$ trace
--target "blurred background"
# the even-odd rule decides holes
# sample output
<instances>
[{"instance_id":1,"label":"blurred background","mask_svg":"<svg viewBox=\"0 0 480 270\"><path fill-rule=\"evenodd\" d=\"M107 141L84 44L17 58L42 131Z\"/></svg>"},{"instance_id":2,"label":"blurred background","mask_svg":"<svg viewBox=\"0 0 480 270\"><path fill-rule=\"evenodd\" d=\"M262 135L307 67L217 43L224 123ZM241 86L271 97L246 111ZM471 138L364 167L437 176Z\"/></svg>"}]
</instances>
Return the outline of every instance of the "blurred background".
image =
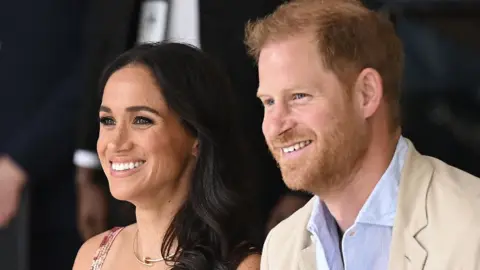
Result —
<instances>
[{"instance_id":1,"label":"blurred background","mask_svg":"<svg viewBox=\"0 0 480 270\"><path fill-rule=\"evenodd\" d=\"M109 228L134 223L133 208L129 205L115 200L109 195L107 183L96 156L97 118L100 99L97 83L105 65L121 53L138 43L168 40L187 42L199 47L217 59L229 74L242 109L244 134L254 146L261 165L259 169L263 180L258 186L262 199L258 206L262 209L265 232L307 202L310 195L288 191L283 185L279 172L267 150L261 131L263 110L255 95L258 83L255 64L246 54L243 29L246 22L270 13L284 1L276 0L116 0L74 0L12 1L0 0L0 270L71 269L78 247L88 238ZM363 0L365 6L383 13L391 19L404 45L406 59L402 100L403 134L412 140L421 153L437 157L480 178L480 0Z\"/></svg>"}]
</instances>

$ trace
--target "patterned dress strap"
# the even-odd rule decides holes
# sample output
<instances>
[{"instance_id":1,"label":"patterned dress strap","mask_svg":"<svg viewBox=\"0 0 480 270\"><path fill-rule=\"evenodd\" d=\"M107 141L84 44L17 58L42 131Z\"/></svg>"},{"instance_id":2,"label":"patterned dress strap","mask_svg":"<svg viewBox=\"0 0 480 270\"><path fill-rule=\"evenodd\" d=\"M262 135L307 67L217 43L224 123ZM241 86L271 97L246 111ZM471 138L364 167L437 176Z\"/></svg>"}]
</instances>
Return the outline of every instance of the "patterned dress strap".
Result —
<instances>
[{"instance_id":1,"label":"patterned dress strap","mask_svg":"<svg viewBox=\"0 0 480 270\"><path fill-rule=\"evenodd\" d=\"M113 227L103 239L101 243L94 256L90 270L100 270L113 243L115 239L118 235L123 229L125 227Z\"/></svg>"}]
</instances>

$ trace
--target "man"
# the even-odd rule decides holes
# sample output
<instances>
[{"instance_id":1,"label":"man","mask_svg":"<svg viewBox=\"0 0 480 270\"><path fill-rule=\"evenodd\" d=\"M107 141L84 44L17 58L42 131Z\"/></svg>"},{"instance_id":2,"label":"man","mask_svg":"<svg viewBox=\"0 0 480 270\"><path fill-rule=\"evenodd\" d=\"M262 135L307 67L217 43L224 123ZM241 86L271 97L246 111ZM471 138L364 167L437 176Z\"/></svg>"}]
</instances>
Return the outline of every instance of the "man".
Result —
<instances>
[{"instance_id":1,"label":"man","mask_svg":"<svg viewBox=\"0 0 480 270\"><path fill-rule=\"evenodd\" d=\"M379 14L370 11L355 1L339 0L304 0L282 5L271 15L248 26L246 42L258 62L259 78L258 96L265 106L263 130L267 143L281 170L284 181L291 189L308 191L316 195L309 203L271 231L265 242L261 269L289 270L294 269L416 269L480 269L480 179L433 158L419 154L411 142L402 136L399 124L399 98L401 74L403 66L402 46L390 22Z\"/></svg>"},{"instance_id":2,"label":"man","mask_svg":"<svg viewBox=\"0 0 480 270\"><path fill-rule=\"evenodd\" d=\"M103 68L117 56L137 43L150 42L158 42L164 40L187 42L202 49L217 59L231 76L233 86L239 94L239 103L252 105L244 107L244 116L246 135L256 148L260 149L257 154L262 163L262 171L265 182L265 202L262 211L266 214L276 200L275 196L281 187L279 183L269 182L279 176L264 144L260 129L252 130L246 127L256 121L260 122L261 108L252 95L256 88L257 82L255 67L253 61L247 56L243 42L244 36L244 26L247 21L269 13L283 1L279 0L261 0L224 1L202 0L175 1L161 0L131 0L123 1L104 0L93 1L89 9L89 21L92 29L88 30L85 60L89 63L84 66L82 83L85 90L83 109L79 116L81 124L74 162L77 167L77 188L79 196L79 226L82 237L87 239L113 225L121 225L131 222L128 207L123 211L120 206L110 198L113 203L108 207L106 193L99 187L107 182L97 172L100 168L97 158L95 146L98 135L98 110L100 102L97 85ZM110 220L107 225L107 212Z\"/></svg>"}]
</instances>

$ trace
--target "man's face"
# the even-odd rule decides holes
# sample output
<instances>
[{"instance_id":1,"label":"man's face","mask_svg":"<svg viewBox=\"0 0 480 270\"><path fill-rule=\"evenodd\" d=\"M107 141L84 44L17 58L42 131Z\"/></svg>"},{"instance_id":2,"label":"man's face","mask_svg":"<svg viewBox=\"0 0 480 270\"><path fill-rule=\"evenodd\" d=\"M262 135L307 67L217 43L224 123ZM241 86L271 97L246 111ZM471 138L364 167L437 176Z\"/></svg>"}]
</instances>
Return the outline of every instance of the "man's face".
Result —
<instances>
[{"instance_id":1,"label":"man's face","mask_svg":"<svg viewBox=\"0 0 480 270\"><path fill-rule=\"evenodd\" d=\"M259 84L258 95L265 107L264 118L262 129L268 145L281 170L284 181L289 188L296 190L306 190L318 194L340 189L347 184L348 175L366 151L367 145L367 130L365 121L355 104L354 100L355 96L350 94L340 82L335 74L324 67L316 44L309 35L301 35L278 41L272 41L263 48L259 57Z\"/></svg>"}]
</instances>

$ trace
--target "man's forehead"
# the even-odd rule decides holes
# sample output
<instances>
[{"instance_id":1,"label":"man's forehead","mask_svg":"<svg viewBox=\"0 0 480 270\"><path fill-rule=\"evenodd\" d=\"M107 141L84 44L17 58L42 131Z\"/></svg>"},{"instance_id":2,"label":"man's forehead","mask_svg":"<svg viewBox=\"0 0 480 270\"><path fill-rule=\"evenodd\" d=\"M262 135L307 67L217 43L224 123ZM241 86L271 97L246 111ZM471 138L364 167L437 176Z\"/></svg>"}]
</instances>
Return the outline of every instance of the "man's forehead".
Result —
<instances>
[{"instance_id":1,"label":"man's forehead","mask_svg":"<svg viewBox=\"0 0 480 270\"><path fill-rule=\"evenodd\" d=\"M309 36L301 35L296 35L290 37L276 40L272 40L266 43L260 51L259 56L259 63L263 60L276 60L280 58L283 59L288 56L297 57L302 54L307 53L308 55L315 54L318 58L318 52L316 42L312 40Z\"/></svg>"}]
</instances>

